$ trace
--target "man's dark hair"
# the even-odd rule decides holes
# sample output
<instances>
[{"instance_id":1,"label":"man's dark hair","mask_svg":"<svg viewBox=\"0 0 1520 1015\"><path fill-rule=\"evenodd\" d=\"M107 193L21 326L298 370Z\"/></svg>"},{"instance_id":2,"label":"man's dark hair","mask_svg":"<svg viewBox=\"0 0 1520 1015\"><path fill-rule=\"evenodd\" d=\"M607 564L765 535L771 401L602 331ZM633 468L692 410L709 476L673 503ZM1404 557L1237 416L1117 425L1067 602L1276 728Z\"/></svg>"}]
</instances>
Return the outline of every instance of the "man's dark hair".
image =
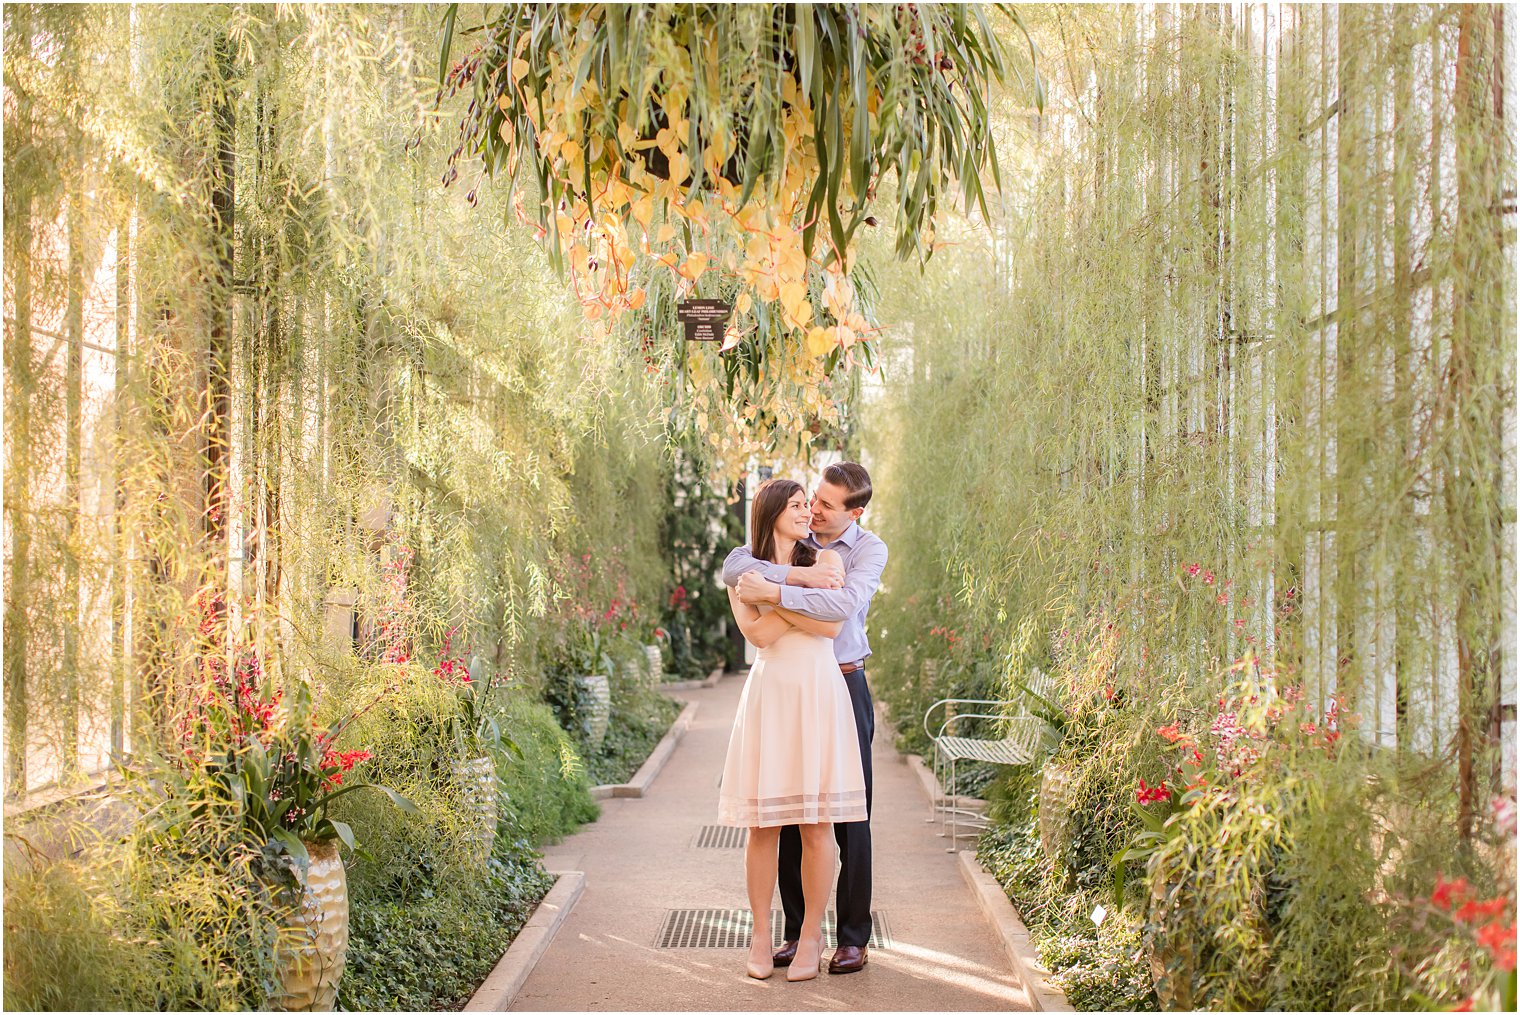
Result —
<instances>
[{"instance_id":1,"label":"man's dark hair","mask_svg":"<svg viewBox=\"0 0 1520 1015\"><path fill-rule=\"evenodd\" d=\"M823 480L842 487L849 491L844 503L845 509L864 508L870 501L872 494L871 480L868 471L858 463L850 462L840 462L828 466L823 473Z\"/></svg>"}]
</instances>

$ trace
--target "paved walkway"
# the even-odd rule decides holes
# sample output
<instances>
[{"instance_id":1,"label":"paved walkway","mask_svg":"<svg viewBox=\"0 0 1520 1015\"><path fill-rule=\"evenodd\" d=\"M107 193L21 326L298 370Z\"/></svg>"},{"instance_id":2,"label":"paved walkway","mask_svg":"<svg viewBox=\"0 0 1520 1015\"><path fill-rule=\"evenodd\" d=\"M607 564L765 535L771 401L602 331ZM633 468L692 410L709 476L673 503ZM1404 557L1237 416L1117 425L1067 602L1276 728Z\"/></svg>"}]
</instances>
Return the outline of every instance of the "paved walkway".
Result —
<instances>
[{"instance_id":1,"label":"paved walkway","mask_svg":"<svg viewBox=\"0 0 1520 1015\"><path fill-rule=\"evenodd\" d=\"M603 800L603 817L545 853L548 870L584 870L587 888L515 1000L512 1010L825 1010L856 1011L1027 1010L1023 994L993 933L935 827L925 822L927 802L886 729L879 729L874 748L874 910L884 918L891 945L871 950L869 967L859 973L788 984L783 971L764 982L743 975L744 948L660 947L668 911L688 909L745 909L741 849L697 846L703 827L716 824L717 784L743 680L731 674L713 688L678 692L681 698L701 702L694 723L646 798Z\"/></svg>"}]
</instances>

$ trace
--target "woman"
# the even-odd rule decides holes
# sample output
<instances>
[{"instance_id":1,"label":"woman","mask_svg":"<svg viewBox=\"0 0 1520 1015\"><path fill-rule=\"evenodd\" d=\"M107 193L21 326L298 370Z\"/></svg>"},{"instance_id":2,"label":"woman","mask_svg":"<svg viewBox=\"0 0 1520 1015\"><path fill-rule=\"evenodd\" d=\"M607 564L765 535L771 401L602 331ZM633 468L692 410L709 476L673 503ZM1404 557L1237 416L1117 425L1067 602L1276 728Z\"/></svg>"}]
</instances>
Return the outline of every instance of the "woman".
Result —
<instances>
[{"instance_id":1,"label":"woman","mask_svg":"<svg viewBox=\"0 0 1520 1015\"><path fill-rule=\"evenodd\" d=\"M759 651L742 693L724 767L719 806L720 822L750 828L744 866L754 929L746 968L749 975L762 980L773 974L770 913L778 866L778 844L782 826L799 825L803 850L804 919L795 959L787 970L788 981L815 978L823 948L822 919L834 876L833 822L866 821L865 786L850 696L830 644L841 627L778 608L746 606L730 588L731 609L744 635ZM835 550L816 551L806 543L810 512L802 486L791 480L772 479L759 487L752 510L752 552L757 559L806 567L821 560L841 564Z\"/></svg>"}]
</instances>

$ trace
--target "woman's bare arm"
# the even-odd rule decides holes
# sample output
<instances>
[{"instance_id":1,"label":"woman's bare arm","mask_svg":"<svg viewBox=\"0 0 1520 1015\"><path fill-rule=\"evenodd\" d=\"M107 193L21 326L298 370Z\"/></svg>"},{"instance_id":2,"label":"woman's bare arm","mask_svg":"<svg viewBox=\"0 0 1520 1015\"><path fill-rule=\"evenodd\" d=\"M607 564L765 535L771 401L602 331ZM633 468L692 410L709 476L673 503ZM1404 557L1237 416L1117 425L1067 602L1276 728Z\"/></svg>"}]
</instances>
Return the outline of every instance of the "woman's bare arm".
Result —
<instances>
[{"instance_id":1,"label":"woman's bare arm","mask_svg":"<svg viewBox=\"0 0 1520 1015\"><path fill-rule=\"evenodd\" d=\"M780 607L773 607L771 616L779 616L783 618L792 626L806 632L823 636L832 640L837 637L842 627L842 621L826 622Z\"/></svg>"},{"instance_id":2,"label":"woman's bare arm","mask_svg":"<svg viewBox=\"0 0 1520 1015\"><path fill-rule=\"evenodd\" d=\"M758 648L766 648L794 626L775 611L762 615L756 607L744 604L739 600L737 591L729 587L728 592L732 612L745 638Z\"/></svg>"}]
</instances>

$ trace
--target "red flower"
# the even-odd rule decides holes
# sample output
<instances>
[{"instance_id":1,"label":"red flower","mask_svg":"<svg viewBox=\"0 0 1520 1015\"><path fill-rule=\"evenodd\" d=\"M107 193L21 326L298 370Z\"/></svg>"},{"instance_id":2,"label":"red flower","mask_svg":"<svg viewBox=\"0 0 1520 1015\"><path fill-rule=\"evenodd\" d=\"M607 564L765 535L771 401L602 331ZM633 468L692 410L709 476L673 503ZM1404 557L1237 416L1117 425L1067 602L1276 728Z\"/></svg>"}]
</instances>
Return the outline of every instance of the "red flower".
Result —
<instances>
[{"instance_id":1,"label":"red flower","mask_svg":"<svg viewBox=\"0 0 1520 1015\"><path fill-rule=\"evenodd\" d=\"M324 755L320 764L323 769L336 768L340 770L329 775L326 780L327 784L332 787L341 786L344 774L352 770L356 764L374 757L371 751L365 750L358 750L343 752L338 752L330 746Z\"/></svg>"},{"instance_id":2,"label":"red flower","mask_svg":"<svg viewBox=\"0 0 1520 1015\"><path fill-rule=\"evenodd\" d=\"M1136 795L1138 801L1142 806L1150 803L1170 800L1172 793L1164 781L1157 786L1147 786L1143 778L1139 782L1139 788Z\"/></svg>"},{"instance_id":3,"label":"red flower","mask_svg":"<svg viewBox=\"0 0 1520 1015\"><path fill-rule=\"evenodd\" d=\"M1186 565L1189 576L1197 576L1202 568L1200 564L1194 563Z\"/></svg>"},{"instance_id":4,"label":"red flower","mask_svg":"<svg viewBox=\"0 0 1520 1015\"><path fill-rule=\"evenodd\" d=\"M1516 968L1516 928L1514 924L1502 925L1496 921L1484 927L1477 932L1477 941L1492 955L1495 966L1505 972L1514 972Z\"/></svg>"},{"instance_id":5,"label":"red flower","mask_svg":"<svg viewBox=\"0 0 1520 1015\"><path fill-rule=\"evenodd\" d=\"M1181 730L1176 723L1157 728L1157 734L1170 743L1176 743L1190 739Z\"/></svg>"},{"instance_id":6,"label":"red flower","mask_svg":"<svg viewBox=\"0 0 1520 1015\"><path fill-rule=\"evenodd\" d=\"M1203 580L1206 585L1212 586L1216 580L1215 574L1210 570L1205 570L1203 576Z\"/></svg>"},{"instance_id":7,"label":"red flower","mask_svg":"<svg viewBox=\"0 0 1520 1015\"><path fill-rule=\"evenodd\" d=\"M1470 886L1465 878L1460 877L1453 881L1449 881L1438 875L1436 886L1431 895L1430 902L1440 909L1448 911L1457 905L1467 900L1471 891Z\"/></svg>"},{"instance_id":8,"label":"red flower","mask_svg":"<svg viewBox=\"0 0 1520 1015\"><path fill-rule=\"evenodd\" d=\"M1476 924L1484 920L1492 920L1504 914L1507 903L1504 897L1500 896L1484 902L1469 901L1462 905L1453 915L1454 919L1461 922Z\"/></svg>"}]
</instances>

